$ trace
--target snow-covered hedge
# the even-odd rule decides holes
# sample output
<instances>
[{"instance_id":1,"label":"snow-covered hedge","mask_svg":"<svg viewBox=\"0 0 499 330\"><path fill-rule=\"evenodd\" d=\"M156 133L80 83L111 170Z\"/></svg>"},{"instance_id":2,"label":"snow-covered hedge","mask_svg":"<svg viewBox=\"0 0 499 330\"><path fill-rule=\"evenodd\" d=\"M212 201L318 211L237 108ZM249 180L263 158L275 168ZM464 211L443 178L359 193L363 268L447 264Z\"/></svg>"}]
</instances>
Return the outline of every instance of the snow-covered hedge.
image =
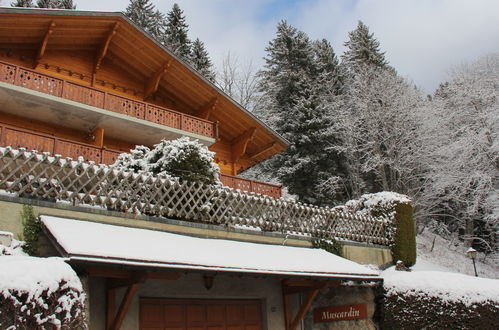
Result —
<instances>
[{"instance_id":1,"label":"snow-covered hedge","mask_svg":"<svg viewBox=\"0 0 499 330\"><path fill-rule=\"evenodd\" d=\"M388 270L383 273L385 294L383 305L383 329L496 329L499 322L499 280L482 278L452 273L435 271L403 272Z\"/></svg>"},{"instance_id":2,"label":"snow-covered hedge","mask_svg":"<svg viewBox=\"0 0 499 330\"><path fill-rule=\"evenodd\" d=\"M407 196L393 192L381 192L377 193L362 195L358 200L350 200L343 206L336 207L337 209L348 212L354 212L363 215L368 215L374 217L381 217L379 216L389 217L395 223L394 242L391 247L392 257L394 261L402 260L406 266L411 266L415 264L416 260L416 235L413 217L413 210L410 199Z\"/></svg>"},{"instance_id":3,"label":"snow-covered hedge","mask_svg":"<svg viewBox=\"0 0 499 330\"><path fill-rule=\"evenodd\" d=\"M177 177L183 180L201 182L207 184L219 183L219 174L220 170L218 166L214 161L214 152L209 151L207 147L203 145L196 140L191 140L187 137L183 137L175 140L163 140L151 150L145 146L138 146L129 153L124 153L120 155L113 166L117 168L124 168L128 170L132 170L136 173L146 172L158 175Z\"/></svg>"},{"instance_id":4,"label":"snow-covered hedge","mask_svg":"<svg viewBox=\"0 0 499 330\"><path fill-rule=\"evenodd\" d=\"M69 265L59 258L39 258L23 256L0 256L0 328L12 330L17 329L86 329L84 306L85 295L79 278Z\"/></svg>"}]
</instances>

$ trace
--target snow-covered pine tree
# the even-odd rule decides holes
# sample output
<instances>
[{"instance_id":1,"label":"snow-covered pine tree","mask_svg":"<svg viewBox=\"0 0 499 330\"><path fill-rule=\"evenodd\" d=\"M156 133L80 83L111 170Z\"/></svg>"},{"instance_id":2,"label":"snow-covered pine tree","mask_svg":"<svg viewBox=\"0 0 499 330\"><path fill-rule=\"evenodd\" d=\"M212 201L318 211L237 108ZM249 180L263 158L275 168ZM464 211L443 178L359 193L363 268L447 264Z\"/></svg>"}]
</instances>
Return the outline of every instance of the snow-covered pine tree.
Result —
<instances>
[{"instance_id":1,"label":"snow-covered pine tree","mask_svg":"<svg viewBox=\"0 0 499 330\"><path fill-rule=\"evenodd\" d=\"M196 40L192 43L192 47L190 57L190 62L195 69L209 80L215 83L215 73L213 72L213 68L212 63L206 50L203 42L196 38Z\"/></svg>"},{"instance_id":2,"label":"snow-covered pine tree","mask_svg":"<svg viewBox=\"0 0 499 330\"><path fill-rule=\"evenodd\" d=\"M63 9L76 9L76 4L71 0L38 0L37 3L37 7L40 8L44 8Z\"/></svg>"},{"instance_id":3,"label":"snow-covered pine tree","mask_svg":"<svg viewBox=\"0 0 499 330\"><path fill-rule=\"evenodd\" d=\"M183 12L177 3L175 3L172 8L167 14L166 19L165 33L162 41L165 45L171 49L173 53L177 55L181 58L189 62L191 50L191 42L188 37L188 26Z\"/></svg>"},{"instance_id":4,"label":"snow-covered pine tree","mask_svg":"<svg viewBox=\"0 0 499 330\"><path fill-rule=\"evenodd\" d=\"M327 93L333 92L334 95L340 95L344 81L341 73L338 59L330 43L326 39L322 39L313 42L314 60L318 76L318 83L325 89Z\"/></svg>"},{"instance_id":5,"label":"snow-covered pine tree","mask_svg":"<svg viewBox=\"0 0 499 330\"><path fill-rule=\"evenodd\" d=\"M330 129L331 123L328 108L324 99L334 94L332 86L323 86L324 82L332 80L326 74L328 66L335 66L334 52L323 47L314 48L314 43L302 32L283 21L277 25L277 36L268 44L264 70L260 72L260 89L263 101L258 111L271 126L291 143L289 148L268 162L270 172L275 173L291 194L297 195L301 201L321 205L330 204L338 200L338 188L340 179L333 173L337 166L331 161L336 155L336 149L327 147L334 141ZM326 190L323 184L329 179Z\"/></svg>"},{"instance_id":6,"label":"snow-covered pine tree","mask_svg":"<svg viewBox=\"0 0 499 330\"><path fill-rule=\"evenodd\" d=\"M385 58L383 51L381 53L379 41L375 39L373 33L369 33L369 28L361 21L359 21L356 29L350 32L349 33L349 40L344 43L347 49L342 56L342 64L351 75L357 72L362 71L365 66L387 67L388 63Z\"/></svg>"},{"instance_id":7,"label":"snow-covered pine tree","mask_svg":"<svg viewBox=\"0 0 499 330\"><path fill-rule=\"evenodd\" d=\"M33 0L17 0L16 2L12 2L11 5L13 7L25 7L27 8L34 7Z\"/></svg>"},{"instance_id":8,"label":"snow-covered pine tree","mask_svg":"<svg viewBox=\"0 0 499 330\"><path fill-rule=\"evenodd\" d=\"M148 0L130 0L130 2L126 9L124 14L136 24L147 32L155 38L159 40L162 36L164 32L164 15L157 10L155 10L154 4Z\"/></svg>"}]
</instances>

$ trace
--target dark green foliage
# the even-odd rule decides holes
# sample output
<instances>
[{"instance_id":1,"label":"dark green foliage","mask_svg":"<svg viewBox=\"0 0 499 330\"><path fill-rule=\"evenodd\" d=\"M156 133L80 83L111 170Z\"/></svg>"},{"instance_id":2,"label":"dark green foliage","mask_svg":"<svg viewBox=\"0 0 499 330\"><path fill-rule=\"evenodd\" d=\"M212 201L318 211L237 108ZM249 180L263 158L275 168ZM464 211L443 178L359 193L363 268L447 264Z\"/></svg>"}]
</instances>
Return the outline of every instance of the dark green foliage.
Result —
<instances>
[{"instance_id":1,"label":"dark green foliage","mask_svg":"<svg viewBox=\"0 0 499 330\"><path fill-rule=\"evenodd\" d=\"M380 322L381 329L476 329L496 329L499 322L499 318L498 301L489 301L482 303L468 306L461 302L454 302L444 301L434 297L430 297L420 292L412 293L406 294L400 293L384 297L382 307L382 316Z\"/></svg>"},{"instance_id":2,"label":"dark green foliage","mask_svg":"<svg viewBox=\"0 0 499 330\"><path fill-rule=\"evenodd\" d=\"M76 5L74 4L72 0L38 0L37 3L37 7L40 8L65 9L76 9Z\"/></svg>"},{"instance_id":3,"label":"dark green foliage","mask_svg":"<svg viewBox=\"0 0 499 330\"><path fill-rule=\"evenodd\" d=\"M212 63L209 57L209 55L205 48L204 43L197 38L193 43L191 52L190 57L190 62L194 68L201 74L213 82L215 81L215 75L213 71Z\"/></svg>"},{"instance_id":4,"label":"dark green foliage","mask_svg":"<svg viewBox=\"0 0 499 330\"><path fill-rule=\"evenodd\" d=\"M33 0L17 0L16 2L12 2L11 5L13 7L25 7L29 8L30 7L34 7Z\"/></svg>"},{"instance_id":5,"label":"dark green foliage","mask_svg":"<svg viewBox=\"0 0 499 330\"><path fill-rule=\"evenodd\" d=\"M374 37L373 33L369 33L369 28L361 21L359 21L357 27L354 31L349 32L349 40L344 43L347 49L342 56L342 63L347 67L350 72L355 73L356 70L360 70L366 66L387 67L388 64L384 56L384 52L380 52L380 44Z\"/></svg>"},{"instance_id":6,"label":"dark green foliage","mask_svg":"<svg viewBox=\"0 0 499 330\"><path fill-rule=\"evenodd\" d=\"M62 329L66 330L73 329L88 329L85 318L84 309L85 307L78 298L84 293L70 287L64 281L60 281L58 289L47 288L41 293L39 299L33 299L30 293L13 290L6 292L0 292L0 329ZM52 317L60 321L60 327L55 327L52 322ZM67 300L73 301L68 315L67 311Z\"/></svg>"},{"instance_id":7,"label":"dark green foliage","mask_svg":"<svg viewBox=\"0 0 499 330\"><path fill-rule=\"evenodd\" d=\"M177 55L181 58L188 61L190 56L191 48L191 42L188 37L188 27L185 16L183 12L177 3L175 3L172 8L170 12L168 12L166 19L166 26L164 40L164 44L171 49L173 53Z\"/></svg>"},{"instance_id":8,"label":"dark green foliage","mask_svg":"<svg viewBox=\"0 0 499 330\"><path fill-rule=\"evenodd\" d=\"M150 173L156 176L163 175L177 177L183 180L203 183L208 184L214 184L218 182L218 177L219 169L213 160L214 153L209 151L206 146L202 145L197 141L192 141L186 137L175 140L163 140L151 150L144 146L137 146L130 154L126 153L120 155L113 166L117 168L122 168L138 173Z\"/></svg>"},{"instance_id":9,"label":"dark green foliage","mask_svg":"<svg viewBox=\"0 0 499 330\"><path fill-rule=\"evenodd\" d=\"M23 205L21 213L21 219L23 226L23 239L25 243L22 247L24 252L30 255L36 255L38 251L39 243L39 237L42 230L40 221L38 217L34 213L32 205Z\"/></svg>"},{"instance_id":10,"label":"dark green foliage","mask_svg":"<svg viewBox=\"0 0 499 330\"><path fill-rule=\"evenodd\" d=\"M265 68L259 74L261 78L258 89L263 93L261 105L255 112L259 115L279 133L290 142L290 147L282 153L276 156L268 162L270 171L287 187L290 193L298 196L301 201L317 205L328 205L344 198L342 191L342 162L340 153L336 146L338 138L334 129L335 124L330 103L332 97L339 93L340 83L337 59L329 43L325 40L314 42L304 33L291 26L284 20L277 25L277 34L266 49Z\"/></svg>"},{"instance_id":11,"label":"dark green foliage","mask_svg":"<svg viewBox=\"0 0 499 330\"><path fill-rule=\"evenodd\" d=\"M413 209L411 205L407 203L398 203L395 207L395 217L396 229L394 239L394 243L391 249L393 260L395 262L399 260L403 261L406 267L413 266L416 262L416 237L415 226L413 218Z\"/></svg>"},{"instance_id":12,"label":"dark green foliage","mask_svg":"<svg viewBox=\"0 0 499 330\"><path fill-rule=\"evenodd\" d=\"M164 16L159 11L155 10L155 6L148 0L131 0L124 13L127 17L140 27L157 39L161 38L164 32Z\"/></svg>"},{"instance_id":13,"label":"dark green foliage","mask_svg":"<svg viewBox=\"0 0 499 330\"><path fill-rule=\"evenodd\" d=\"M316 240L312 240L312 244L313 248L319 248L324 250L330 253L337 255L341 257L343 256L343 244L340 242L334 239L318 239Z\"/></svg>"}]
</instances>

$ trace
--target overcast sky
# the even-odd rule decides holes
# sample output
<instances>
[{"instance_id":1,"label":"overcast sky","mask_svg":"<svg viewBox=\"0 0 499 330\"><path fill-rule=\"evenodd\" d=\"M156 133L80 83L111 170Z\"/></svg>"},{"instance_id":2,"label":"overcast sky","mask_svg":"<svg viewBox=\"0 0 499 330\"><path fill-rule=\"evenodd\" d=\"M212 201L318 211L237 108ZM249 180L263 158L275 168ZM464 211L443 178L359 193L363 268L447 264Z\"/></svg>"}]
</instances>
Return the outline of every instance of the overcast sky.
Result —
<instances>
[{"instance_id":1,"label":"overcast sky","mask_svg":"<svg viewBox=\"0 0 499 330\"><path fill-rule=\"evenodd\" d=\"M312 39L327 38L331 43L338 55L344 51L343 43L347 40L348 31L354 30L358 20L363 20L381 43L381 47L390 63L402 75L410 79L427 92L432 92L439 83L446 79L447 68L489 53L499 52L499 0L310 0L154 0L155 7L166 14L176 1L185 12L190 29L189 33L192 40L198 37L205 43L214 63L219 64L224 56L229 51L243 62L251 59L256 66L262 65L265 47L275 35L276 23L284 18L292 25L307 33ZM78 10L124 11L130 0L75 0Z\"/></svg>"}]
</instances>

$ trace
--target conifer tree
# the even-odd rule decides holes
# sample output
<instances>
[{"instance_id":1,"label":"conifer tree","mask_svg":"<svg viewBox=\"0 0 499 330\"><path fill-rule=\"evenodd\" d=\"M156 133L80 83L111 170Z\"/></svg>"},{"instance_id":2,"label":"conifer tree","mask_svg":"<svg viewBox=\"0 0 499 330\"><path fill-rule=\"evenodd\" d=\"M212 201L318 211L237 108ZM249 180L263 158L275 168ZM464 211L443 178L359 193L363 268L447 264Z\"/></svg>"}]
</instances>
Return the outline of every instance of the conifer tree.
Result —
<instances>
[{"instance_id":1,"label":"conifer tree","mask_svg":"<svg viewBox=\"0 0 499 330\"><path fill-rule=\"evenodd\" d=\"M40 8L61 9L76 9L76 5L74 4L72 0L38 0L37 3L36 7ZM35 7L32 2L33 1L26 1L18 0L17 3L22 4L27 4L22 6L23 7Z\"/></svg>"},{"instance_id":2,"label":"conifer tree","mask_svg":"<svg viewBox=\"0 0 499 330\"><path fill-rule=\"evenodd\" d=\"M148 0L131 0L124 14L140 27L157 39L161 38L164 32L164 15L159 12L160 11L155 10L155 6Z\"/></svg>"},{"instance_id":3,"label":"conifer tree","mask_svg":"<svg viewBox=\"0 0 499 330\"><path fill-rule=\"evenodd\" d=\"M384 56L384 52L381 53L379 41L375 39L373 33L369 33L369 28L361 21L359 21L357 27L354 31L349 32L349 40L344 43L347 49L342 56L342 62L350 73L354 73L360 71L362 71L364 66L373 66L382 68L386 68L388 64Z\"/></svg>"},{"instance_id":4,"label":"conifer tree","mask_svg":"<svg viewBox=\"0 0 499 330\"><path fill-rule=\"evenodd\" d=\"M169 11L166 18L166 22L165 33L163 43L172 50L172 52L184 60L189 61L190 54L191 50L191 42L188 37L188 26L183 12L177 3L175 3L172 8L170 12Z\"/></svg>"},{"instance_id":5,"label":"conifer tree","mask_svg":"<svg viewBox=\"0 0 499 330\"><path fill-rule=\"evenodd\" d=\"M340 178L335 175L336 165L330 160L334 158L335 149L329 147L335 138L331 136L331 118L328 114L329 109L323 98L334 93L322 84L326 83L328 69L336 70L337 61L331 48L321 47L315 48L314 43L302 32L283 21L278 24L276 37L268 44L265 69L260 72L261 81L260 89L263 94L262 108L258 112L285 138L291 143L287 150L273 158L269 163L269 168L293 194L297 195L301 201L321 205L333 203L338 197L337 188ZM328 179L330 184L328 189L321 188Z\"/></svg>"},{"instance_id":6,"label":"conifer tree","mask_svg":"<svg viewBox=\"0 0 499 330\"><path fill-rule=\"evenodd\" d=\"M16 2L12 2L11 5L13 7L24 7L28 8L30 7L34 7L34 5L32 0L17 0Z\"/></svg>"},{"instance_id":7,"label":"conifer tree","mask_svg":"<svg viewBox=\"0 0 499 330\"><path fill-rule=\"evenodd\" d=\"M208 79L213 82L215 81L215 75L213 71L212 63L206 50L203 42L196 38L192 45L192 50L190 56L190 61L193 67L200 73Z\"/></svg>"}]
</instances>

